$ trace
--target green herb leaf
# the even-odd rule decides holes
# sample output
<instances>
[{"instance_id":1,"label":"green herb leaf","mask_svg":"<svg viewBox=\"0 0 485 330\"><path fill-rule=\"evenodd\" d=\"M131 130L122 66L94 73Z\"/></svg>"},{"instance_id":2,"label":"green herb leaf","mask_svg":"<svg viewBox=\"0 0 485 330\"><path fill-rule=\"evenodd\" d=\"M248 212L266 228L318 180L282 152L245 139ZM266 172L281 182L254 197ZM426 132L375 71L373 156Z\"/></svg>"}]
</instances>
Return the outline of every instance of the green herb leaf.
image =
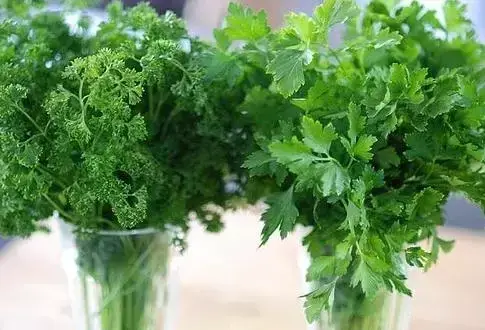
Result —
<instances>
[{"instance_id":1,"label":"green herb leaf","mask_svg":"<svg viewBox=\"0 0 485 330\"><path fill-rule=\"evenodd\" d=\"M307 274L307 281L317 281L321 278L326 276L333 275L335 271L335 264L336 260L334 256L320 256L312 261L312 263L309 268Z\"/></svg>"},{"instance_id":2,"label":"green herb leaf","mask_svg":"<svg viewBox=\"0 0 485 330\"><path fill-rule=\"evenodd\" d=\"M328 154L332 143L337 137L334 127L330 124L323 128L321 123L310 118L305 116L302 121L302 133L304 137L303 141L305 145L309 147L314 151L319 153Z\"/></svg>"},{"instance_id":3,"label":"green herb leaf","mask_svg":"<svg viewBox=\"0 0 485 330\"><path fill-rule=\"evenodd\" d=\"M395 97L400 95L406 92L408 88L409 77L409 73L407 68L403 65L397 64L392 64L390 71L390 82L389 87L391 94Z\"/></svg>"},{"instance_id":4,"label":"green herb leaf","mask_svg":"<svg viewBox=\"0 0 485 330\"><path fill-rule=\"evenodd\" d=\"M341 276L345 274L350 264L351 260L350 256L346 250L345 252L341 254L339 259L337 256L321 256L314 259L311 264L308 270L307 275L307 281L318 281L322 278L328 277ZM344 248L350 248L347 244Z\"/></svg>"},{"instance_id":5,"label":"green herb leaf","mask_svg":"<svg viewBox=\"0 0 485 330\"><path fill-rule=\"evenodd\" d=\"M231 3L229 6L228 13L226 20L227 25L224 31L229 38L233 40L241 40L256 41L266 36L270 30L267 20L266 13L263 11L256 13L251 9L243 6L241 4Z\"/></svg>"},{"instance_id":6,"label":"green herb leaf","mask_svg":"<svg viewBox=\"0 0 485 330\"><path fill-rule=\"evenodd\" d=\"M331 283L322 285L315 291L308 295L304 305L306 318L311 323L320 319L322 310L331 306L333 306L333 304L335 293L335 288L336 282Z\"/></svg>"},{"instance_id":7,"label":"green herb leaf","mask_svg":"<svg viewBox=\"0 0 485 330\"><path fill-rule=\"evenodd\" d=\"M321 179L319 190L322 196L341 195L349 186L350 179L347 171L338 164L334 162L328 162L322 166L324 173Z\"/></svg>"},{"instance_id":8,"label":"green herb leaf","mask_svg":"<svg viewBox=\"0 0 485 330\"><path fill-rule=\"evenodd\" d=\"M349 108L348 116L349 126L348 135L352 142L353 143L355 143L357 137L364 128L365 122L365 117L361 116L361 111L359 107L354 103L350 103Z\"/></svg>"},{"instance_id":9,"label":"green herb leaf","mask_svg":"<svg viewBox=\"0 0 485 330\"><path fill-rule=\"evenodd\" d=\"M380 30L376 36L372 39L369 40L374 49L388 48L391 48L400 44L403 38L397 31L392 31L388 28L387 28Z\"/></svg>"},{"instance_id":10,"label":"green herb leaf","mask_svg":"<svg viewBox=\"0 0 485 330\"><path fill-rule=\"evenodd\" d=\"M358 9L355 4L353 0L328 0L323 3L316 8L314 13L317 24L321 35L321 39L326 41L328 37L328 33L331 27L337 24L345 22L353 17L358 14Z\"/></svg>"},{"instance_id":11,"label":"green herb leaf","mask_svg":"<svg viewBox=\"0 0 485 330\"><path fill-rule=\"evenodd\" d=\"M472 25L471 21L467 18L465 5L456 0L446 0L444 8L444 13L446 26L448 31L453 32L460 33L464 33L468 32L472 30Z\"/></svg>"},{"instance_id":12,"label":"green herb leaf","mask_svg":"<svg viewBox=\"0 0 485 330\"><path fill-rule=\"evenodd\" d=\"M395 167L399 166L401 160L400 158L393 147L388 147L378 151L376 154L376 159L379 164L383 169L387 169L391 167Z\"/></svg>"},{"instance_id":13,"label":"green herb leaf","mask_svg":"<svg viewBox=\"0 0 485 330\"><path fill-rule=\"evenodd\" d=\"M250 155L248 157L244 163L243 166L250 169L255 168L273 161L273 159L270 155L265 152L259 150L257 151L256 151Z\"/></svg>"},{"instance_id":14,"label":"green herb leaf","mask_svg":"<svg viewBox=\"0 0 485 330\"><path fill-rule=\"evenodd\" d=\"M313 20L305 14L301 13L290 13L286 16L286 20L288 27L286 28L293 30L296 34L303 42L308 44L314 40L315 28L315 24Z\"/></svg>"},{"instance_id":15,"label":"green herb leaf","mask_svg":"<svg viewBox=\"0 0 485 330\"><path fill-rule=\"evenodd\" d=\"M243 72L237 61L232 57L220 51L218 51L213 54L208 55L204 60L207 71L206 74L206 78L211 81L218 80L225 80L232 87L242 78Z\"/></svg>"},{"instance_id":16,"label":"green herb leaf","mask_svg":"<svg viewBox=\"0 0 485 330\"><path fill-rule=\"evenodd\" d=\"M299 141L295 136L291 140L284 142L273 142L269 147L272 156L277 159L278 162L284 165L288 165L291 171L295 173L299 172L303 169L307 167L315 160L315 156L311 153L311 149L303 143Z\"/></svg>"},{"instance_id":17,"label":"green herb leaf","mask_svg":"<svg viewBox=\"0 0 485 330\"><path fill-rule=\"evenodd\" d=\"M298 210L294 204L293 197L293 187L284 192L271 196L268 200L269 208L263 213L262 219L264 222L264 227L262 233L262 244L265 244L273 233L275 231L279 228L281 237L284 238L293 230L296 220L299 214Z\"/></svg>"},{"instance_id":18,"label":"green herb leaf","mask_svg":"<svg viewBox=\"0 0 485 330\"><path fill-rule=\"evenodd\" d=\"M370 152L374 144L377 140L378 139L372 136L363 135L361 136L360 136L356 143L353 147L352 150L352 154L357 157L361 158L362 160L367 161L371 160L374 154Z\"/></svg>"},{"instance_id":19,"label":"green herb leaf","mask_svg":"<svg viewBox=\"0 0 485 330\"><path fill-rule=\"evenodd\" d=\"M278 89L285 97L291 96L294 93L305 83L304 70L304 66L308 64L312 61L313 54L309 50L286 49L277 54L273 60L268 64L267 71L273 75Z\"/></svg>"},{"instance_id":20,"label":"green herb leaf","mask_svg":"<svg viewBox=\"0 0 485 330\"><path fill-rule=\"evenodd\" d=\"M372 298L378 293L379 289L383 287L383 281L382 276L378 275L369 265L364 258L368 258L361 256L356 269L352 277L352 284L355 288L359 283L361 287L366 296ZM373 260L369 258L368 261Z\"/></svg>"},{"instance_id":21,"label":"green herb leaf","mask_svg":"<svg viewBox=\"0 0 485 330\"><path fill-rule=\"evenodd\" d=\"M440 247L443 252L448 253L454 248L455 242L454 240L445 240L438 237L436 239Z\"/></svg>"},{"instance_id":22,"label":"green herb leaf","mask_svg":"<svg viewBox=\"0 0 485 330\"><path fill-rule=\"evenodd\" d=\"M292 103L306 111L309 111L321 108L325 105L326 98L326 94L328 91L323 81L318 79L315 84L309 89L307 98L296 98L292 100Z\"/></svg>"}]
</instances>

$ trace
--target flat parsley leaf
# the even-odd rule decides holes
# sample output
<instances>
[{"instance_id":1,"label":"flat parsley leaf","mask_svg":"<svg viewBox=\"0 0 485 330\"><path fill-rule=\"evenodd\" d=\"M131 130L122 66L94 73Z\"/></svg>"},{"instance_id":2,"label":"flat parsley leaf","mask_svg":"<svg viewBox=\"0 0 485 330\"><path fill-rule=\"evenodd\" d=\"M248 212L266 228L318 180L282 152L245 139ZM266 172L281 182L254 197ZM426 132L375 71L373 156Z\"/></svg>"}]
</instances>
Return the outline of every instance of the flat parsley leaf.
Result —
<instances>
[{"instance_id":1,"label":"flat parsley leaf","mask_svg":"<svg viewBox=\"0 0 485 330\"><path fill-rule=\"evenodd\" d=\"M224 30L226 35L233 40L256 41L266 36L271 31L267 21L266 13L262 11L255 13L252 9L242 6L241 4L231 3L228 10L228 14L226 17L226 26Z\"/></svg>"},{"instance_id":2,"label":"flat parsley leaf","mask_svg":"<svg viewBox=\"0 0 485 330\"><path fill-rule=\"evenodd\" d=\"M321 35L321 39L326 41L328 37L328 33L331 27L344 22L358 14L358 9L354 2L350 0L326 0L325 2L317 7L314 14Z\"/></svg>"},{"instance_id":3,"label":"flat parsley leaf","mask_svg":"<svg viewBox=\"0 0 485 330\"><path fill-rule=\"evenodd\" d=\"M326 104L325 102L328 90L323 80L317 80L313 86L309 89L308 93L307 98L293 98L292 103L306 111L309 111L321 108Z\"/></svg>"},{"instance_id":4,"label":"flat parsley leaf","mask_svg":"<svg viewBox=\"0 0 485 330\"><path fill-rule=\"evenodd\" d=\"M290 12L286 17L286 21L288 25L287 29L294 31L299 38L305 43L309 43L313 42L314 38L315 30L315 24L313 20L304 13L296 13Z\"/></svg>"},{"instance_id":5,"label":"flat parsley leaf","mask_svg":"<svg viewBox=\"0 0 485 330\"><path fill-rule=\"evenodd\" d=\"M262 219L264 222L264 227L262 233L262 244L266 243L275 230L279 228L281 237L284 238L292 231L296 222L299 212L294 203L293 198L293 187L290 187L287 191L271 196L267 200L269 207L263 214Z\"/></svg>"},{"instance_id":6,"label":"flat parsley leaf","mask_svg":"<svg viewBox=\"0 0 485 330\"><path fill-rule=\"evenodd\" d=\"M374 154L371 151L372 147L377 140L378 139L373 136L363 135L361 135L355 144L352 149L352 152L353 156L358 157L363 160L367 161L371 160Z\"/></svg>"},{"instance_id":7,"label":"flat parsley leaf","mask_svg":"<svg viewBox=\"0 0 485 330\"><path fill-rule=\"evenodd\" d=\"M365 122L365 117L361 116L361 111L359 107L354 103L350 103L347 117L348 117L349 126L348 135L352 142L353 143L355 143L357 137L364 128Z\"/></svg>"},{"instance_id":8,"label":"flat parsley leaf","mask_svg":"<svg viewBox=\"0 0 485 330\"><path fill-rule=\"evenodd\" d=\"M394 148L395 147L387 147L376 152L376 160L383 169L387 169L394 166L395 167L399 165L401 161L400 157L399 157Z\"/></svg>"},{"instance_id":9,"label":"flat parsley leaf","mask_svg":"<svg viewBox=\"0 0 485 330\"><path fill-rule=\"evenodd\" d=\"M437 229L443 222L441 207L451 192L461 191L478 205L485 206L485 180L483 160L484 100L480 87L485 85L483 70L484 47L477 39L462 5L456 0L447 1L444 8L445 23L441 24L434 11L430 11L416 1L408 5L401 5L393 0L376 0L360 10L351 0L326 0L310 15L289 13L283 28L268 33L264 39L247 44L237 55L237 59L248 63L247 75L252 79L261 81L265 96L251 103L250 109L260 109L258 119L272 117L275 124L264 130L255 125L256 136L264 135L272 158L290 173L279 187L294 186L295 194L293 202L299 213L297 221L312 229L304 241L313 256L308 278L318 289L308 295L305 307L309 321L320 318L322 309L335 310L332 299L334 290L351 294L348 305L337 306L362 312L370 297L383 290L392 289L410 295L403 269L406 262L426 269L437 260L440 251L449 250L452 244L438 238ZM329 45L329 32L340 23L344 24L342 43ZM426 238L432 242L431 252L407 248ZM284 115L288 105L297 107L291 118ZM281 120L289 129L284 136L278 128ZM268 103L274 93L281 96L279 103ZM271 182L277 179L272 172L266 179Z\"/></svg>"},{"instance_id":10,"label":"flat parsley leaf","mask_svg":"<svg viewBox=\"0 0 485 330\"><path fill-rule=\"evenodd\" d=\"M334 162L327 162L322 167L324 172L320 183L319 190L323 197L334 195L340 195L348 188L350 181L349 175L346 170L340 165Z\"/></svg>"},{"instance_id":11,"label":"flat parsley leaf","mask_svg":"<svg viewBox=\"0 0 485 330\"><path fill-rule=\"evenodd\" d=\"M311 149L295 137L294 136L291 140L283 142L273 142L269 147L272 156L277 159L277 161L284 165L288 165L291 171L295 173L299 173L303 169L307 167L315 160L315 156L311 153Z\"/></svg>"},{"instance_id":12,"label":"flat parsley leaf","mask_svg":"<svg viewBox=\"0 0 485 330\"><path fill-rule=\"evenodd\" d=\"M467 18L466 11L466 5L462 4L457 0L446 0L444 8L445 23L448 31L458 33L465 33L469 32L473 30L471 21Z\"/></svg>"},{"instance_id":13,"label":"flat parsley leaf","mask_svg":"<svg viewBox=\"0 0 485 330\"><path fill-rule=\"evenodd\" d=\"M273 75L278 89L285 97L291 96L294 93L305 83L304 70L304 66L310 63L312 59L312 54L309 50L285 49L278 53L272 61L267 65L267 71Z\"/></svg>"},{"instance_id":14,"label":"flat parsley leaf","mask_svg":"<svg viewBox=\"0 0 485 330\"><path fill-rule=\"evenodd\" d=\"M305 116L302 121L302 133L304 137L303 142L314 151L319 153L328 154L333 140L338 139L334 128L331 123L323 128L321 123L310 118Z\"/></svg>"},{"instance_id":15,"label":"flat parsley leaf","mask_svg":"<svg viewBox=\"0 0 485 330\"><path fill-rule=\"evenodd\" d=\"M360 284L363 291L368 297L375 297L375 296L383 286L384 284L382 276L377 273L376 270L372 269L366 260L368 257L365 256L360 258L358 262L357 267L352 277L352 282L351 282L354 287Z\"/></svg>"},{"instance_id":16,"label":"flat parsley leaf","mask_svg":"<svg viewBox=\"0 0 485 330\"><path fill-rule=\"evenodd\" d=\"M307 295L307 299L304 304L306 318L310 323L319 320L321 317L322 310L333 306L333 302L335 298L335 292L336 282L332 282L330 283L321 285L318 289Z\"/></svg>"},{"instance_id":17,"label":"flat parsley leaf","mask_svg":"<svg viewBox=\"0 0 485 330\"><path fill-rule=\"evenodd\" d=\"M269 154L263 151L259 150L258 150L248 156L246 160L243 165L245 167L250 169L253 168L266 164L272 161L274 159Z\"/></svg>"}]
</instances>

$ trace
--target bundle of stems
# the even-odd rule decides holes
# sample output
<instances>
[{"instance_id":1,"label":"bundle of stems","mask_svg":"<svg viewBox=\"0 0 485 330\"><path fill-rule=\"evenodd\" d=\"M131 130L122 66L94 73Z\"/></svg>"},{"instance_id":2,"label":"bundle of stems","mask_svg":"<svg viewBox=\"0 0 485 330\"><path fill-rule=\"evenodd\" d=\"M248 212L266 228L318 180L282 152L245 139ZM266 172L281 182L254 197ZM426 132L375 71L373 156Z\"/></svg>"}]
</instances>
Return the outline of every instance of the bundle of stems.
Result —
<instances>
[{"instance_id":1,"label":"bundle of stems","mask_svg":"<svg viewBox=\"0 0 485 330\"><path fill-rule=\"evenodd\" d=\"M83 302L82 309L84 329L89 330L99 329L108 330L138 330L163 329L167 317L166 312L167 304L170 251L170 239L167 234L151 230L140 230L131 232L116 233L110 232L77 235L76 239L79 267L77 276L80 283L80 294L77 298Z\"/></svg>"}]
</instances>

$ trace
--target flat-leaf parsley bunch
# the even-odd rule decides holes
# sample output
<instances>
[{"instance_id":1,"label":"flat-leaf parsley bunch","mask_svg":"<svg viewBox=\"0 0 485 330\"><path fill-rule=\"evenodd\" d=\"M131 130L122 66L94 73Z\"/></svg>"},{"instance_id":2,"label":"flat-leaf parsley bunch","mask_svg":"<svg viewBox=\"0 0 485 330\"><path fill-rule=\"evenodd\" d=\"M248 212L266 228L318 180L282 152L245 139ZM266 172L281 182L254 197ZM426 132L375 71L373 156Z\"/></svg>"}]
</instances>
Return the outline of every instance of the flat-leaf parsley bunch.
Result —
<instances>
[{"instance_id":1,"label":"flat-leaf parsley bunch","mask_svg":"<svg viewBox=\"0 0 485 330\"><path fill-rule=\"evenodd\" d=\"M477 41L463 4L451 0L444 5L444 22L440 22L434 12L425 10L418 2L395 8L386 1L374 0L362 11L351 0L327 0L310 16L290 12L282 29L272 32L263 14L232 3L223 28L215 31L218 47L218 57L246 69L247 77L260 77L260 84L249 93L240 111L253 122L254 138L258 147L245 161L254 182L276 190L268 199L269 207L264 214L263 244L277 230L284 239L297 223L311 226L313 231L303 240L313 258L307 278L322 284L307 296L306 313L310 321L317 319L321 311L341 304L335 290L344 287L352 288L357 296L372 298L383 289L394 290L410 295L403 264L426 268L436 262L439 252L451 250L452 243L438 237L437 227L443 224L442 207L450 193L459 192L480 206L485 208L485 132L485 68L484 46ZM329 44L329 32L340 25L345 25L343 43L332 48ZM423 249L418 243L426 239L431 242L430 250ZM231 43L243 41L243 46L234 50ZM227 70L224 76L230 80L234 74Z\"/></svg>"}]
</instances>

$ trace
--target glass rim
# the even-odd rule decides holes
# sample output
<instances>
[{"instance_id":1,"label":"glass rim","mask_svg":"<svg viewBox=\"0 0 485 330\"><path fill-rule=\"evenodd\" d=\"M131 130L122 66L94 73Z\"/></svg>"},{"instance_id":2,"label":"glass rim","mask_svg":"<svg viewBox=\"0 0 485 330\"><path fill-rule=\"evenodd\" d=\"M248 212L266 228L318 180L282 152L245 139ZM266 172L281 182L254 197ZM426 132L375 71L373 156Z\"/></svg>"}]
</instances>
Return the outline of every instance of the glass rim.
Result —
<instances>
[{"instance_id":1,"label":"glass rim","mask_svg":"<svg viewBox=\"0 0 485 330\"><path fill-rule=\"evenodd\" d=\"M82 229L81 232L91 233L95 235L106 236L130 236L145 235L161 233L166 233L166 231L150 227L146 228L138 229L116 230L98 230L86 229Z\"/></svg>"},{"instance_id":2,"label":"glass rim","mask_svg":"<svg viewBox=\"0 0 485 330\"><path fill-rule=\"evenodd\" d=\"M71 223L67 222L61 217L57 215L57 219L60 221L61 225L68 228L68 230L74 233L76 232L86 234L96 235L103 236L134 236L156 234L168 234L170 230L166 229L157 228L151 227L136 229L125 229L127 230L119 229L112 229L114 230L104 229L101 230L85 228L80 228L75 225ZM56 214L53 215L56 216Z\"/></svg>"}]
</instances>

